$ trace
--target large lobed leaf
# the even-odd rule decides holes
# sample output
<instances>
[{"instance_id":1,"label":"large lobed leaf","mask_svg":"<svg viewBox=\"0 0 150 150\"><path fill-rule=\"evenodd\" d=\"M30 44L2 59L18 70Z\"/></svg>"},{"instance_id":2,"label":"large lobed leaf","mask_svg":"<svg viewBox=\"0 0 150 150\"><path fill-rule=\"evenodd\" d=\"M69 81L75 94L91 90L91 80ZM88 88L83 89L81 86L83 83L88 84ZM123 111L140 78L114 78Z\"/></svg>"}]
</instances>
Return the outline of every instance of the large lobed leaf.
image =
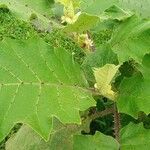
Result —
<instances>
[{"instance_id":1,"label":"large lobed leaf","mask_svg":"<svg viewBox=\"0 0 150 150\"><path fill-rule=\"evenodd\" d=\"M122 150L141 150L141 149L145 150L149 150L150 144L150 131L149 129L145 129L142 124L135 124L131 123L121 129L120 134L120 144L113 138L109 136L107 136L99 132L98 132L94 135L79 135L78 131L78 127L74 125L64 125L56 123L57 127L56 129L55 127L55 131L53 134L50 141L46 142L41 139L32 129L26 126L24 126L14 135L7 141L6 146L6 150L17 150L15 149L24 150L31 150L29 149L36 150L46 150L50 149L55 150L78 150L82 149L91 150L100 150L98 149L105 150L119 150L119 148Z\"/></svg>"},{"instance_id":2,"label":"large lobed leaf","mask_svg":"<svg viewBox=\"0 0 150 150\"><path fill-rule=\"evenodd\" d=\"M68 52L61 48L57 48L55 49L48 45L40 39L36 38L25 41L20 41L8 39L4 40L0 43L0 141L5 137L16 122L22 122L28 124L42 136L47 140L52 127L52 117L56 116L64 123L73 123L71 122L79 123L80 121L79 110L84 110L93 105L94 101L88 89L87 91L88 86L86 81L81 72L79 65L75 62L73 60L72 56Z\"/></svg>"},{"instance_id":3,"label":"large lobed leaf","mask_svg":"<svg viewBox=\"0 0 150 150\"><path fill-rule=\"evenodd\" d=\"M73 135L79 133L79 126L75 124L69 124L65 125L60 122L56 119L54 119L53 127L53 131L50 137L49 141L46 142L38 135L32 129L25 125L23 125L19 131L11 137L10 138L6 143L6 150L45 150L73 150Z\"/></svg>"},{"instance_id":4,"label":"large lobed leaf","mask_svg":"<svg viewBox=\"0 0 150 150\"><path fill-rule=\"evenodd\" d=\"M119 58L120 63L122 63L131 59L133 59L137 62L141 63L143 58L146 53L150 52L150 48L149 44L150 38L150 21L141 21L138 17L134 16L132 16L124 21L114 32L114 33L110 42L112 46L113 51L118 55L118 60Z\"/></svg>"},{"instance_id":5,"label":"large lobed leaf","mask_svg":"<svg viewBox=\"0 0 150 150\"><path fill-rule=\"evenodd\" d=\"M132 115L133 117L137 117L138 116L138 112L142 111L149 115L150 111L150 100L149 102L150 94L150 80L149 76L150 70L150 54L149 56L148 54L144 56L142 63L143 64L139 67L142 73L142 75L138 73L134 74L133 76L129 78L125 78L122 82L119 88L119 96L117 101L118 107L120 112L126 113Z\"/></svg>"}]
</instances>

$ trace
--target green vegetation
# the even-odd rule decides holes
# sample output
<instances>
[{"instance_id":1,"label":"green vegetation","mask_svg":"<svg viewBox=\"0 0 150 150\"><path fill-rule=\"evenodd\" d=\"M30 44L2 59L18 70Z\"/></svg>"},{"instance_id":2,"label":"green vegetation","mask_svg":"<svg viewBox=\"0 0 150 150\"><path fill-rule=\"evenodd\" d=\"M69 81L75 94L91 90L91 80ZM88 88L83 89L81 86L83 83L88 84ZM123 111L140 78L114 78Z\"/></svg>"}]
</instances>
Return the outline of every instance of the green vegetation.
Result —
<instances>
[{"instance_id":1,"label":"green vegetation","mask_svg":"<svg viewBox=\"0 0 150 150\"><path fill-rule=\"evenodd\" d=\"M38 0L34 3L29 0L0 0L0 150L80 150L84 149L91 150L126 150L137 149L150 150L150 144L150 76L150 21L149 0L139 1L141 0L110 0L109 3L105 0L70 0Z\"/></svg>"}]
</instances>

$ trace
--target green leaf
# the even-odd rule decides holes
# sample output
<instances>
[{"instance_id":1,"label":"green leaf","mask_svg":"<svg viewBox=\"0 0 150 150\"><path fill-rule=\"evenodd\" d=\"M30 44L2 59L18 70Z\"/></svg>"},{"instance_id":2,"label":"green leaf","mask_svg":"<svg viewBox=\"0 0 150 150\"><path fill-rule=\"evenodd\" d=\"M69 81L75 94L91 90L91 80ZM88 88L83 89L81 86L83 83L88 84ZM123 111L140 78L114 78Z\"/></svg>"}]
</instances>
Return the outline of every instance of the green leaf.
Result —
<instances>
[{"instance_id":1,"label":"green leaf","mask_svg":"<svg viewBox=\"0 0 150 150\"><path fill-rule=\"evenodd\" d=\"M46 143L40 136L35 133L35 131L28 127L29 126L23 125L16 134L12 135L13 136L9 138L6 143L6 150L49 150L49 143Z\"/></svg>"},{"instance_id":2,"label":"green leaf","mask_svg":"<svg viewBox=\"0 0 150 150\"><path fill-rule=\"evenodd\" d=\"M123 22L114 32L114 33L110 42L112 46L113 51L118 55L118 60L119 58L120 63L133 59L137 62L141 63L144 55L149 52L150 52L149 42L150 40L150 21L143 21L139 20L136 16L133 16Z\"/></svg>"},{"instance_id":3,"label":"green leaf","mask_svg":"<svg viewBox=\"0 0 150 150\"><path fill-rule=\"evenodd\" d=\"M95 88L98 89L98 90L102 96L109 98L111 100L115 100L116 98L116 93L112 90L111 83L112 80L116 74L118 70L119 66L120 65L116 66L112 64L107 64L102 67L100 68L95 68L94 70L94 74L96 81Z\"/></svg>"},{"instance_id":4,"label":"green leaf","mask_svg":"<svg viewBox=\"0 0 150 150\"><path fill-rule=\"evenodd\" d=\"M110 1L106 0L82 0L81 3L81 8L83 12L85 12L96 15L100 15L100 14L111 6L118 3L116 2L119 0L108 0Z\"/></svg>"},{"instance_id":5,"label":"green leaf","mask_svg":"<svg viewBox=\"0 0 150 150\"><path fill-rule=\"evenodd\" d=\"M139 15L144 18L149 18L150 16L150 11L149 7L150 5L150 1L148 0L141 0L143 1L139 0L82 0L81 3L81 7L82 11L92 14L99 15L104 11L113 5L116 5L128 11L132 11L138 15Z\"/></svg>"},{"instance_id":6,"label":"green leaf","mask_svg":"<svg viewBox=\"0 0 150 150\"><path fill-rule=\"evenodd\" d=\"M149 129L145 129L142 124L137 124L139 125L131 123L130 124L124 127L121 131L121 138L120 142L121 144L120 149L123 150L141 150L141 149L145 150L149 150L150 146L150 131Z\"/></svg>"},{"instance_id":7,"label":"green leaf","mask_svg":"<svg viewBox=\"0 0 150 150\"><path fill-rule=\"evenodd\" d=\"M51 14L51 8L50 10L52 3L53 5L53 0L38 0L34 1L28 0L18 0L20 1L14 0L1 0L0 3L7 5L14 13L16 13L22 17L26 19L30 19L29 18L32 13L36 13L38 15L45 15L50 16Z\"/></svg>"},{"instance_id":8,"label":"green leaf","mask_svg":"<svg viewBox=\"0 0 150 150\"><path fill-rule=\"evenodd\" d=\"M50 150L72 150L73 148L73 137L72 135L77 133L79 132L79 128L77 125L73 124L69 124L65 125L58 121L59 120L54 119L53 126L53 131L48 142L46 142L33 130L27 126L25 125L22 126L20 130L9 139L6 143L6 150Z\"/></svg>"},{"instance_id":9,"label":"green leaf","mask_svg":"<svg viewBox=\"0 0 150 150\"><path fill-rule=\"evenodd\" d=\"M73 146L74 150L100 150L98 149L103 150L117 150L119 149L119 145L117 141L113 138L109 136L107 136L99 132L96 133L96 134L92 136L93 135L74 135L74 142Z\"/></svg>"},{"instance_id":10,"label":"green leaf","mask_svg":"<svg viewBox=\"0 0 150 150\"><path fill-rule=\"evenodd\" d=\"M51 134L50 141L50 145L49 149L52 150L73 150L73 135L81 132L80 130L80 126L79 126L75 124L69 124L63 125L63 123L60 127L60 125L56 128L57 124L55 122L55 125L54 125L56 129L55 129L53 133Z\"/></svg>"},{"instance_id":11,"label":"green leaf","mask_svg":"<svg viewBox=\"0 0 150 150\"><path fill-rule=\"evenodd\" d=\"M142 111L149 115L150 111L150 100L149 102L150 94L150 80L149 76L150 72L150 54L149 56L148 54L144 56L142 63L142 65L140 65L140 70L142 73L142 75L138 73L135 73L132 77L128 78L125 78L122 82L119 88L119 95L117 103L120 112L126 113L132 116L137 118L138 116L138 112Z\"/></svg>"},{"instance_id":12,"label":"green leaf","mask_svg":"<svg viewBox=\"0 0 150 150\"><path fill-rule=\"evenodd\" d=\"M82 32L90 29L94 27L100 20L100 18L98 16L92 15L86 13L82 13L78 18L76 22L72 24L67 25L63 30L65 31L63 32Z\"/></svg>"},{"instance_id":13,"label":"green leaf","mask_svg":"<svg viewBox=\"0 0 150 150\"><path fill-rule=\"evenodd\" d=\"M4 4L18 17L23 20L28 21L29 19L33 19L32 23L34 24L38 24L39 29L40 28L44 28L48 29L50 26L49 22L51 21L46 17L50 17L51 13L51 5L53 4L53 0L48 0L50 1L44 0L38 0L34 1L28 0L1 0L0 3L0 4ZM37 21L35 20L38 19Z\"/></svg>"},{"instance_id":14,"label":"green leaf","mask_svg":"<svg viewBox=\"0 0 150 150\"><path fill-rule=\"evenodd\" d=\"M46 142L35 132L32 129L25 125L23 125L19 131L11 137L10 138L6 143L6 150L17 150L15 149L24 150L31 150L29 149L36 150L50 150L48 149L55 150L67 150L65 149L72 150L77 150L84 149L91 150L95 149L108 150L119 150L119 145L121 150L133 150L131 149L139 150L143 149L145 150L149 150L150 144L150 131L149 129L145 129L142 124L135 124L131 123L123 128L122 130L121 128L120 139L120 145L119 144L115 139L109 136L107 136L99 132L92 136L93 135L74 135L77 134L79 129L76 125L65 125L61 124L57 119L57 123L55 120L54 127L55 129L48 142Z\"/></svg>"},{"instance_id":15,"label":"green leaf","mask_svg":"<svg viewBox=\"0 0 150 150\"><path fill-rule=\"evenodd\" d=\"M100 46L102 47L98 47L94 53L90 53L89 56L88 54L82 65L82 67L86 76L86 79L91 82L95 83L95 79L94 77L92 68L97 68L102 67L106 64L113 64L117 65L118 64L117 55L113 52L109 46Z\"/></svg>"},{"instance_id":16,"label":"green leaf","mask_svg":"<svg viewBox=\"0 0 150 150\"><path fill-rule=\"evenodd\" d=\"M97 35L99 31L108 31L108 30L112 32L114 30L114 26L115 28L120 22L125 20L133 15L133 12L127 11L124 10L116 5L112 5L112 6L103 11L99 16L101 21L95 26L97 27L95 27L91 30L96 32ZM99 43L104 39L102 39L100 37L99 42Z\"/></svg>"},{"instance_id":17,"label":"green leaf","mask_svg":"<svg viewBox=\"0 0 150 150\"><path fill-rule=\"evenodd\" d=\"M119 0L118 5L119 6L124 9L127 10L133 11L134 12L139 15L141 16L139 17L146 18L150 18L150 8L149 10L150 5L150 1L148 0Z\"/></svg>"},{"instance_id":18,"label":"green leaf","mask_svg":"<svg viewBox=\"0 0 150 150\"><path fill-rule=\"evenodd\" d=\"M91 92L87 89L88 87L87 83L82 73L78 64L72 60L72 56L68 52L61 48L53 48L45 43L40 39L36 38L24 41L12 40L11 39L3 40L0 44L1 45L0 50L0 141L5 137L16 122L21 122L29 125L40 134L43 138L48 139L52 126L52 117L57 116L59 120L65 123L80 123L79 110L85 110L91 106L95 103L92 97Z\"/></svg>"},{"instance_id":19,"label":"green leaf","mask_svg":"<svg viewBox=\"0 0 150 150\"><path fill-rule=\"evenodd\" d=\"M108 19L115 19L119 21L121 21L127 19L127 18L132 16L133 14L133 13L126 11L125 11L117 6L115 5L112 6L104 11L102 14L103 15L100 15L101 18L105 20Z\"/></svg>"},{"instance_id":20,"label":"green leaf","mask_svg":"<svg viewBox=\"0 0 150 150\"><path fill-rule=\"evenodd\" d=\"M137 74L132 77L123 79L122 83L120 84L119 91L119 95L117 100L117 104L118 106L119 112L124 113L126 113L134 117L137 117L138 116L138 112L144 110L140 108L142 107L141 106L145 105L146 104L147 106L147 103L143 102L142 97L140 98L142 99L137 99L139 95L141 95L142 78L141 75Z\"/></svg>"},{"instance_id":21,"label":"green leaf","mask_svg":"<svg viewBox=\"0 0 150 150\"><path fill-rule=\"evenodd\" d=\"M138 66L138 68L142 73L143 76L146 81L147 79L147 83L150 82L149 73L150 75L150 54L146 54L143 59L142 64Z\"/></svg>"}]
</instances>

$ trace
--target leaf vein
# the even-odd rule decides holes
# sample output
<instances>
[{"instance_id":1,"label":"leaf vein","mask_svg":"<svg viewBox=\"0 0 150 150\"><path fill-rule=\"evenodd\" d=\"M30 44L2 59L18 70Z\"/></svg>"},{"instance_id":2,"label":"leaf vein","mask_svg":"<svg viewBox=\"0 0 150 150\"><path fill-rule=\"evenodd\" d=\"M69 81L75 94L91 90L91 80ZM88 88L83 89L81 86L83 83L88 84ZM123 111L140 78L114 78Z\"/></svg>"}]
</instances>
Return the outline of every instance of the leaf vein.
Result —
<instances>
[{"instance_id":1,"label":"leaf vein","mask_svg":"<svg viewBox=\"0 0 150 150\"><path fill-rule=\"evenodd\" d=\"M18 81L23 82L19 77L18 77L11 71L5 67L1 65L1 68L8 72L9 74L18 80Z\"/></svg>"},{"instance_id":2,"label":"leaf vein","mask_svg":"<svg viewBox=\"0 0 150 150\"><path fill-rule=\"evenodd\" d=\"M13 96L11 101L8 107L8 109L7 109L3 119L2 121L3 123L6 119L10 109L11 109L12 105L13 104L14 104L17 93L18 95L19 88L21 84L18 84L18 85Z\"/></svg>"},{"instance_id":3,"label":"leaf vein","mask_svg":"<svg viewBox=\"0 0 150 150\"><path fill-rule=\"evenodd\" d=\"M38 77L37 73L34 72L34 71L23 59L13 48L12 46L11 49L12 49L14 53L24 65L28 68L39 82L42 82L40 78ZM9 45L4 41L7 46Z\"/></svg>"},{"instance_id":4,"label":"leaf vein","mask_svg":"<svg viewBox=\"0 0 150 150\"><path fill-rule=\"evenodd\" d=\"M56 74L53 70L52 68L51 70L51 68L48 64L45 57L44 56L40 51L40 48L39 51L41 57L44 61L50 72L52 72L52 73L54 76L58 81L58 82L62 83L61 82Z\"/></svg>"}]
</instances>

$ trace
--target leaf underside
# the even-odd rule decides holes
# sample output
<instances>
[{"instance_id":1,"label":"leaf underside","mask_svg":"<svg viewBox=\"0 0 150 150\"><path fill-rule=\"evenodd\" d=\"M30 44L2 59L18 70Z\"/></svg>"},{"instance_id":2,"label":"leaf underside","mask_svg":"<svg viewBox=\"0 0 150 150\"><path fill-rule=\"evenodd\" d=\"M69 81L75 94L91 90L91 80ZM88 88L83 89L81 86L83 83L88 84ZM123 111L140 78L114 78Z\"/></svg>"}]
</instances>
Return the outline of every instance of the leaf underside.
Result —
<instances>
[{"instance_id":1,"label":"leaf underside","mask_svg":"<svg viewBox=\"0 0 150 150\"><path fill-rule=\"evenodd\" d=\"M60 122L56 118L52 121L54 121L53 127L53 131L50 137L49 141L46 142L30 128L24 124L18 132L9 139L6 143L6 150L45 150L73 150L73 134L75 134L79 133L79 129L78 125L74 124L69 124L65 125Z\"/></svg>"}]
</instances>

